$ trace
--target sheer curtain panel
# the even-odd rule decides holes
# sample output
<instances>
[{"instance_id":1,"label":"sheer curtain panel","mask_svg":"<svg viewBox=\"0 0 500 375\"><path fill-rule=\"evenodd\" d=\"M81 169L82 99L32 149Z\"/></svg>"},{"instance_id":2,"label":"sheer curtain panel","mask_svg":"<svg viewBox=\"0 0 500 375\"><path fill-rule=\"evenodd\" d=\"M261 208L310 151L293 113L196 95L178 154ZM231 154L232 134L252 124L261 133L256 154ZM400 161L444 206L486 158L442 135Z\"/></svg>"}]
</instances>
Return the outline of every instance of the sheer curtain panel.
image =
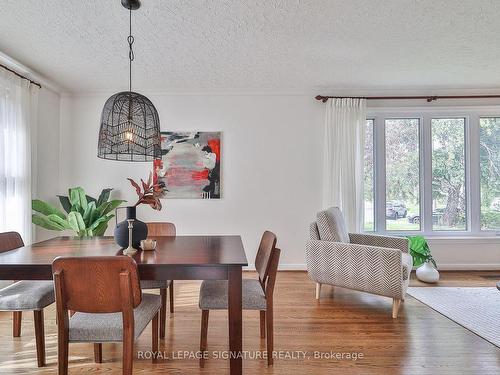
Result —
<instances>
[{"instance_id":1,"label":"sheer curtain panel","mask_svg":"<svg viewBox=\"0 0 500 375\"><path fill-rule=\"evenodd\" d=\"M323 172L323 204L325 209L332 206L339 207L343 212L348 229L353 232L361 232L363 228L362 224L363 218L363 156L366 118L366 100L353 98L330 98L326 104L325 135Z\"/></svg>"},{"instance_id":2,"label":"sheer curtain panel","mask_svg":"<svg viewBox=\"0 0 500 375\"><path fill-rule=\"evenodd\" d=\"M38 95L39 88L30 84L27 80L20 78L4 69L0 69L0 232L9 231L16 231L20 233L25 243L29 245L32 241L31 206L31 178L32 174L31 163L32 149L30 135L32 129L36 130Z\"/></svg>"}]
</instances>

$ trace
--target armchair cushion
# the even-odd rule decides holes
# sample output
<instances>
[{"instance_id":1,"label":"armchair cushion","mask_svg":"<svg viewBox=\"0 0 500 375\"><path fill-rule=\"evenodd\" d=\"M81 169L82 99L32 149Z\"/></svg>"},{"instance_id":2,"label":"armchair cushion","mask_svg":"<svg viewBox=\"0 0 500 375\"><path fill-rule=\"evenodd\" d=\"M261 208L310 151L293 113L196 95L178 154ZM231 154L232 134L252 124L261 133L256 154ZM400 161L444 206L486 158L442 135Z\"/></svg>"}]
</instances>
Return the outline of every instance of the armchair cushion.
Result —
<instances>
[{"instance_id":1,"label":"armchair cushion","mask_svg":"<svg viewBox=\"0 0 500 375\"><path fill-rule=\"evenodd\" d=\"M319 234L322 241L342 242L346 243L350 242L349 236L343 215L338 207L332 207L317 214L317 225Z\"/></svg>"}]
</instances>

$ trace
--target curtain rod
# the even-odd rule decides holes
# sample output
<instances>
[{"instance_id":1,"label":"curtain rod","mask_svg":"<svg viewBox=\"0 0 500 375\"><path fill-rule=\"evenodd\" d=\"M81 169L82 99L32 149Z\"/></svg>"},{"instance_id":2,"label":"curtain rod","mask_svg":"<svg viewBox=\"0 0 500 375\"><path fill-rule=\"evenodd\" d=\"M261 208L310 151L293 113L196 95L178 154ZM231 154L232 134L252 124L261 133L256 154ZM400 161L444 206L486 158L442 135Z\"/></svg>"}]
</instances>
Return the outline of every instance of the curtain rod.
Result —
<instances>
[{"instance_id":1,"label":"curtain rod","mask_svg":"<svg viewBox=\"0 0 500 375\"><path fill-rule=\"evenodd\" d=\"M13 70L2 64L0 64L0 68L1 67L10 72L23 79L27 80L32 84L39 87L40 88L42 87L40 83L37 82L30 79L29 78L22 75Z\"/></svg>"},{"instance_id":2,"label":"curtain rod","mask_svg":"<svg viewBox=\"0 0 500 375\"><path fill-rule=\"evenodd\" d=\"M329 98L336 99L355 99L378 100L407 100L424 99L428 102L435 101L439 99L475 99L496 98L500 98L500 95L471 95L467 96L451 95L425 96L370 96L364 97L360 96L356 97L344 96L328 96L316 95L315 99L324 103L326 103Z\"/></svg>"}]
</instances>

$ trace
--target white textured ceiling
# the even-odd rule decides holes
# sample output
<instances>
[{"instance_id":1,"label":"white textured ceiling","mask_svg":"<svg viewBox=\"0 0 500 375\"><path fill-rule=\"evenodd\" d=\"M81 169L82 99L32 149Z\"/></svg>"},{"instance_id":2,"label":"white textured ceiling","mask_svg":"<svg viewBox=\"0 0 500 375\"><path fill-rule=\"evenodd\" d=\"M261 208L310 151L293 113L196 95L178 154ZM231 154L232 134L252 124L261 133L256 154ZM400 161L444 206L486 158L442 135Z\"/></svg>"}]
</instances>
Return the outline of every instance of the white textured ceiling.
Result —
<instances>
[{"instance_id":1,"label":"white textured ceiling","mask_svg":"<svg viewBox=\"0 0 500 375\"><path fill-rule=\"evenodd\" d=\"M142 0L143 6L133 14L135 41L134 88L172 91L181 90L310 90L363 89L423 89L500 88L500 1L493 0ZM117 0L3 0L0 6L0 50L73 92L117 89L127 87L128 72L127 55L128 13Z\"/></svg>"}]
</instances>

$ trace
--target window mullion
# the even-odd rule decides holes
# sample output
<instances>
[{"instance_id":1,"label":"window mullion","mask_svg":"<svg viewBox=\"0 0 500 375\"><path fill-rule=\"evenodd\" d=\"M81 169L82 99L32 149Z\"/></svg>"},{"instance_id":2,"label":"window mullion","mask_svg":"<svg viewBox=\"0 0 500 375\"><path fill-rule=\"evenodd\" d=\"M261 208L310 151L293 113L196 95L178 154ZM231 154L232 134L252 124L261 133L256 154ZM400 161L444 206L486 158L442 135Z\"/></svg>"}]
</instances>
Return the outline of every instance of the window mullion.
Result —
<instances>
[{"instance_id":1,"label":"window mullion","mask_svg":"<svg viewBox=\"0 0 500 375\"><path fill-rule=\"evenodd\" d=\"M479 233L481 229L481 222L480 218L481 214L480 181L480 141L479 137L480 125L479 126L480 118L479 114L471 114L468 118L466 129L466 190L468 213L469 230L473 233Z\"/></svg>"},{"instance_id":2,"label":"window mullion","mask_svg":"<svg viewBox=\"0 0 500 375\"><path fill-rule=\"evenodd\" d=\"M420 147L421 153L421 174L422 178L421 187L421 213L423 220L421 224L421 230L425 233L431 233L433 228L432 215L433 206L432 193L432 147L431 124L431 116L427 114L423 116L421 127L421 143Z\"/></svg>"},{"instance_id":3,"label":"window mullion","mask_svg":"<svg viewBox=\"0 0 500 375\"><path fill-rule=\"evenodd\" d=\"M375 228L378 233L385 233L386 231L385 225L386 185L385 167L386 163L385 156L385 116L380 115L375 118L374 140L375 142L375 199Z\"/></svg>"}]
</instances>

